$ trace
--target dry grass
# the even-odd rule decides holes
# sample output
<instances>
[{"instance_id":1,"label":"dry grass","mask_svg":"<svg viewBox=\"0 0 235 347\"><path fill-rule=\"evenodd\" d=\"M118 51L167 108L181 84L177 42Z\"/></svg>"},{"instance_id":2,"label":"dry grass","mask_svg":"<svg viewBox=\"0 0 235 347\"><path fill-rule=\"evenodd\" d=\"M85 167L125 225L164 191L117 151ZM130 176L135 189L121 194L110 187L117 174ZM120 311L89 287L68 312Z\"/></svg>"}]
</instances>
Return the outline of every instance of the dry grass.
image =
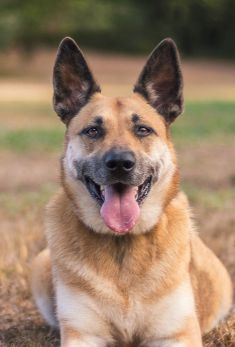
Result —
<instances>
[{"instance_id":1,"label":"dry grass","mask_svg":"<svg viewBox=\"0 0 235 347\"><path fill-rule=\"evenodd\" d=\"M0 153L1 164L0 169L0 281L0 346L48 347L58 346L59 334L49 329L40 317L33 303L29 288L30 261L46 245L43 233L43 216L44 206L57 187L58 175L58 152L27 151L27 147L23 152L6 149ZM205 141L201 144L193 142L186 147L179 145L179 156L184 185L194 208L195 216L201 236L222 260L230 272L235 284L235 216L234 212L235 190L235 139L223 137L221 143ZM16 54L9 55L6 63L6 57L0 57L0 66L5 62L5 70L1 67L0 74L4 75L0 82L1 93L0 98L1 105L0 120L3 127L10 130L39 128L60 127L49 106L51 95L49 76L55 52L48 53L42 52L26 63ZM225 66L221 63L197 62L185 62L184 67L186 78L186 97L196 100L208 99L233 99L235 94L235 65L231 64ZM136 77L142 63L143 58L105 57L91 53L90 60L100 80L104 82L105 90L109 89L110 94L125 94ZM204 338L204 347L235 347L235 312L233 311L228 319ZM14 105L17 101L17 113Z\"/></svg>"},{"instance_id":2,"label":"dry grass","mask_svg":"<svg viewBox=\"0 0 235 347\"><path fill-rule=\"evenodd\" d=\"M225 346L230 347L234 347L235 343L235 310L233 310L224 322L222 322L220 326L216 329L215 329L204 337L204 345L207 347L223 347Z\"/></svg>"}]
</instances>

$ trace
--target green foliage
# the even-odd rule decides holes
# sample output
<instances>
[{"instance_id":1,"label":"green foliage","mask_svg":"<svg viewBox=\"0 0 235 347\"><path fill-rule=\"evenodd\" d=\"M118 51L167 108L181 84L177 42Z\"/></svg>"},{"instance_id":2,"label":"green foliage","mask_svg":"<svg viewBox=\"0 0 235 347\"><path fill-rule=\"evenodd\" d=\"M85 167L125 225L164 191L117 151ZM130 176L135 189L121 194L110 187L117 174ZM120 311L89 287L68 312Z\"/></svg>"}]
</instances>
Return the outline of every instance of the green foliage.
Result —
<instances>
[{"instance_id":1,"label":"green foliage","mask_svg":"<svg viewBox=\"0 0 235 347\"><path fill-rule=\"evenodd\" d=\"M219 102L191 102L186 104L185 111L183 115L179 117L176 121L172 126L172 130L175 140L179 143L187 141L200 141L209 137L215 139L215 141L218 137L229 136L234 136L235 132L235 116L234 118L235 102Z\"/></svg>"},{"instance_id":2,"label":"green foliage","mask_svg":"<svg viewBox=\"0 0 235 347\"><path fill-rule=\"evenodd\" d=\"M31 49L41 44L46 45L57 45L59 40L66 35L71 35L82 45L98 49L135 52L142 52L150 49L166 36L171 36L176 40L184 53L188 55L206 55L235 57L235 47L233 43L235 35L235 23L234 19L235 7L235 1L231 0L151 0L147 1L137 0L50 0L23 0L2 0L0 6L0 47L20 47L26 50Z\"/></svg>"},{"instance_id":3,"label":"green foliage","mask_svg":"<svg viewBox=\"0 0 235 347\"><path fill-rule=\"evenodd\" d=\"M211 208L216 209L220 209L225 208L234 202L235 196L235 191L234 187L229 187L229 189L224 187L216 189L203 186L201 186L192 182L182 183L183 189L187 194L191 202L194 206L199 205L203 206L204 208L211 209Z\"/></svg>"},{"instance_id":4,"label":"green foliage","mask_svg":"<svg viewBox=\"0 0 235 347\"><path fill-rule=\"evenodd\" d=\"M59 129L33 129L21 130L23 129L17 130L7 130L1 129L0 134L0 148L10 150L17 152L29 152L34 151L38 152L53 151L61 149L62 151L63 139L63 131Z\"/></svg>"}]
</instances>

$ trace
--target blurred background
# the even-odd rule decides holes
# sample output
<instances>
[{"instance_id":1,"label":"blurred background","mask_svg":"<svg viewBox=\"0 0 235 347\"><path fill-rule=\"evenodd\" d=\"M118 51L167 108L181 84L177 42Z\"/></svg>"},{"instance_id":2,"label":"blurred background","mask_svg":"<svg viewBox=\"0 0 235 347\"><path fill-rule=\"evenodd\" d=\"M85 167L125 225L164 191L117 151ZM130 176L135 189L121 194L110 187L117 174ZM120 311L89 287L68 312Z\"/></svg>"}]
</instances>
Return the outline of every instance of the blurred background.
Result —
<instances>
[{"instance_id":1,"label":"blurred background","mask_svg":"<svg viewBox=\"0 0 235 347\"><path fill-rule=\"evenodd\" d=\"M0 216L0 346L34 346L55 346L59 337L51 333L41 320L32 303L29 290L28 277L30 259L46 245L43 233L43 222L44 206L59 186L59 158L63 149L63 139L64 127L53 111L51 77L57 46L63 37L71 36L78 42L105 94L110 95L129 95L149 52L165 37L172 37L180 49L185 85L185 113L172 125L172 132L178 152L183 188L188 194L201 236L223 261L235 280L234 258L235 250L235 46L235 0L148 0L99 0L49 0L0 0Z\"/></svg>"}]
</instances>

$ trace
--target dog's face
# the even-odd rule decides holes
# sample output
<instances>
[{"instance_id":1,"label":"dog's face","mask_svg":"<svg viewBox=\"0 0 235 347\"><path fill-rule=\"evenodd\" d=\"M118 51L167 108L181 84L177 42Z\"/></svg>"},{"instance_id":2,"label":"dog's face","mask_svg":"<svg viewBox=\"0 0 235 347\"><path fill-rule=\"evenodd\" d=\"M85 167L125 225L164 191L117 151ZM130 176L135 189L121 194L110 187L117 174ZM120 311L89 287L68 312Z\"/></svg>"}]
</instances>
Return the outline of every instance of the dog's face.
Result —
<instances>
[{"instance_id":1,"label":"dog's face","mask_svg":"<svg viewBox=\"0 0 235 347\"><path fill-rule=\"evenodd\" d=\"M109 98L101 95L100 90L93 77L81 52L73 40L65 38L60 45L54 71L54 103L56 112L67 125L65 148L65 153L62 161L63 171L63 183L66 190L74 202L80 217L85 224L97 232L123 234L128 232L137 233L148 231L155 225L163 208L170 196L174 194L177 188L177 173L173 148L169 138L169 125L182 111L182 79L176 47L171 40L164 40L154 51L148 60L135 86L133 97Z\"/></svg>"}]
</instances>

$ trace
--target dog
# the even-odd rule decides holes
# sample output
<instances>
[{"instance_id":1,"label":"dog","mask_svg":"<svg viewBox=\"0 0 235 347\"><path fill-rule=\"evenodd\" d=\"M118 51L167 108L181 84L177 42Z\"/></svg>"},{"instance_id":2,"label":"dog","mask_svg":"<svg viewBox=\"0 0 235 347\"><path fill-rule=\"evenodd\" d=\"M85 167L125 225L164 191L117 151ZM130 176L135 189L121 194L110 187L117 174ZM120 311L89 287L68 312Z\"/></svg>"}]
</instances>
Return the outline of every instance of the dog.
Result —
<instances>
[{"instance_id":1,"label":"dog","mask_svg":"<svg viewBox=\"0 0 235 347\"><path fill-rule=\"evenodd\" d=\"M179 188L179 172L175 153L170 134L171 123L183 112L183 81L178 51L173 39L164 39L150 55L135 85L131 97L104 97L81 51L71 38L64 38L59 47L53 73L54 99L54 109L66 126L64 153L61 160L61 189L48 205L46 213L46 234L49 248L40 253L34 261L32 271L32 289L34 298L43 317L52 327L59 327L61 335L61 347L122 347L126 346L155 347L202 347L202 335L212 329L229 311L232 301L232 287L230 277L222 264L200 239L193 225L189 204L185 195Z\"/></svg>"}]
</instances>

